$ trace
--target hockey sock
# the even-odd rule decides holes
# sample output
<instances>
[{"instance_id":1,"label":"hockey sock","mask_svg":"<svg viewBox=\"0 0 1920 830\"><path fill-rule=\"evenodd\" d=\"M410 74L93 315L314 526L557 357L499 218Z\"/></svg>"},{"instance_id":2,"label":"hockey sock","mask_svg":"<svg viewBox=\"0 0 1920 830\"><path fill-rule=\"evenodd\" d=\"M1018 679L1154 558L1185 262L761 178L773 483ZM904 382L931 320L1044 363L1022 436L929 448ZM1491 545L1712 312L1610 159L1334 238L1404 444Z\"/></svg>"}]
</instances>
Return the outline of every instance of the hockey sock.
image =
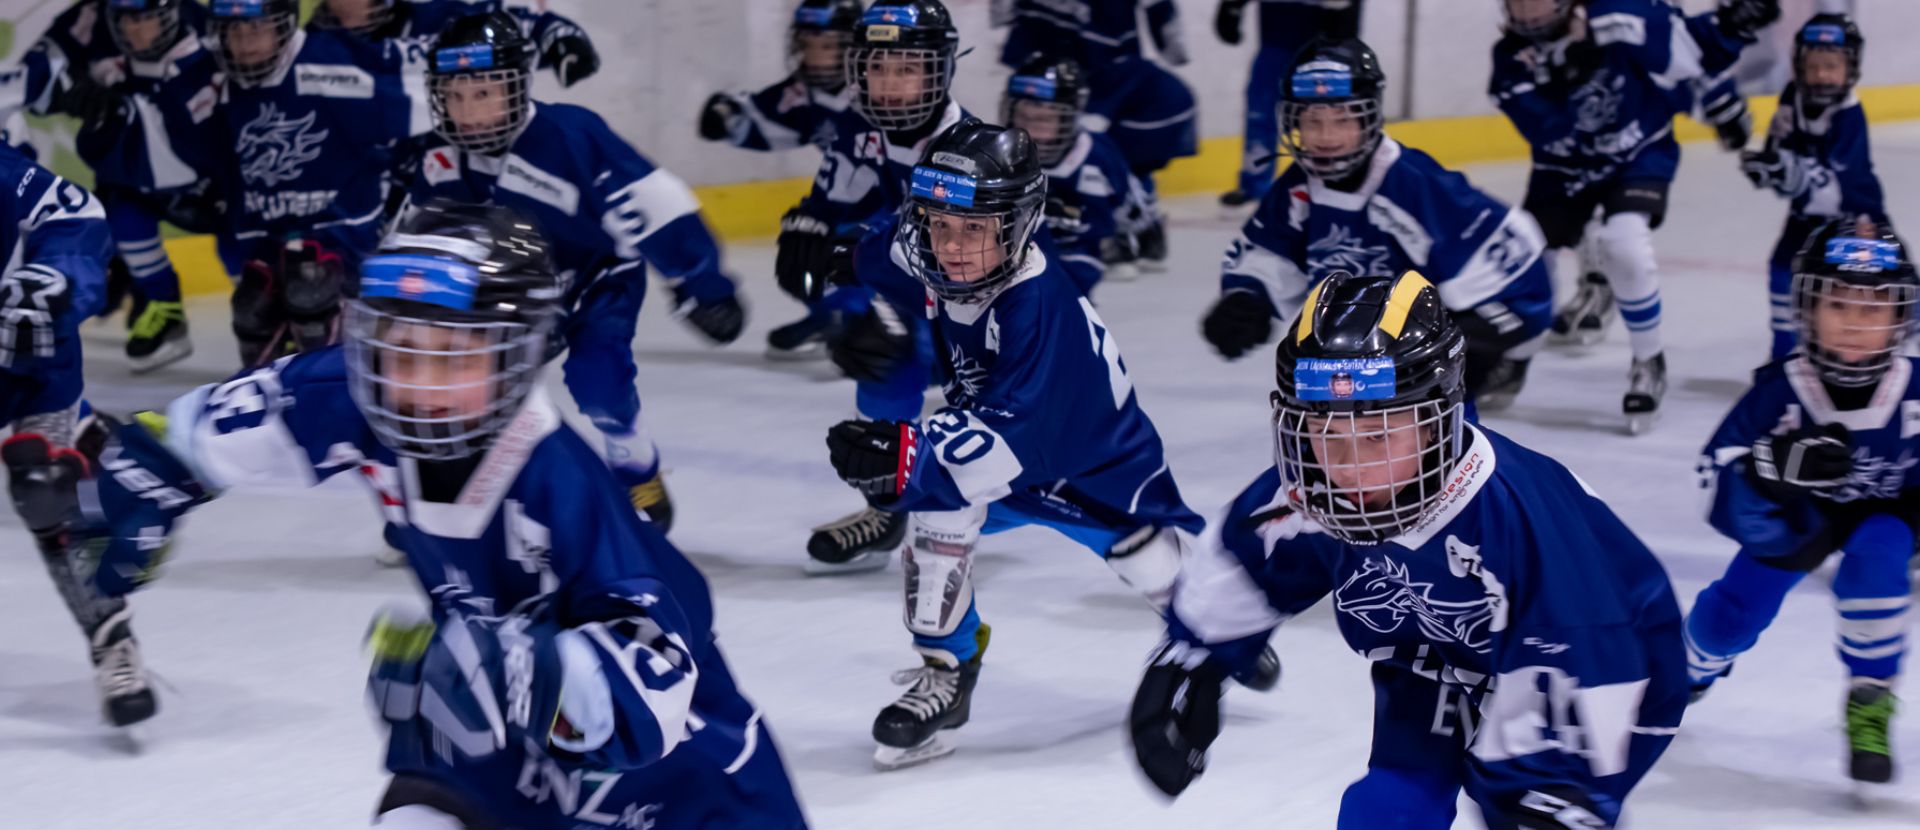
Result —
<instances>
[{"instance_id":1,"label":"hockey sock","mask_svg":"<svg viewBox=\"0 0 1920 830\"><path fill-rule=\"evenodd\" d=\"M1876 515L1865 520L1846 541L1833 585L1839 615L1837 648L1841 659L1854 677L1885 679L1898 675L1905 648L1905 633L1910 617L1912 583L1908 564L1914 550L1915 536L1906 523L1890 515Z\"/></svg>"},{"instance_id":2,"label":"hockey sock","mask_svg":"<svg viewBox=\"0 0 1920 830\"><path fill-rule=\"evenodd\" d=\"M1636 360L1649 359L1662 351L1659 330L1661 315L1658 274L1648 215L1636 212L1620 212L1608 217L1600 224L1596 237L1605 264L1604 270L1614 290L1622 318L1628 327L1632 351Z\"/></svg>"},{"instance_id":3,"label":"hockey sock","mask_svg":"<svg viewBox=\"0 0 1920 830\"><path fill-rule=\"evenodd\" d=\"M1775 617L1787 593L1804 577L1805 573L1775 567L1743 552L1736 557L1726 573L1700 593L1687 617L1685 627L1691 673L1695 682L1710 680L1734 657L1750 648Z\"/></svg>"}]
</instances>

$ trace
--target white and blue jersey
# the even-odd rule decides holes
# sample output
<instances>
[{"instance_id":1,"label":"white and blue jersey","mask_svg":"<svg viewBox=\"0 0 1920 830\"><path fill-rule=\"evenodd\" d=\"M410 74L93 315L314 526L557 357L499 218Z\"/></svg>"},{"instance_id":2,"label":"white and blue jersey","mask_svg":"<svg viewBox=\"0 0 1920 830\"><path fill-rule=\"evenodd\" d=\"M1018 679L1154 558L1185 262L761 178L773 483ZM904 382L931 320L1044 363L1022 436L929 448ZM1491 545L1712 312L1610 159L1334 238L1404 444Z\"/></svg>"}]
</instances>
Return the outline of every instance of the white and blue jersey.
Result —
<instances>
[{"instance_id":1,"label":"white and blue jersey","mask_svg":"<svg viewBox=\"0 0 1920 830\"><path fill-rule=\"evenodd\" d=\"M340 253L350 269L377 244L384 218L388 185L387 173L395 164L399 143L433 128L421 87L408 81L409 53L419 46L409 41L369 42L341 32L295 30L280 68L257 86L226 85L234 197L229 204L238 242L255 247L289 235L305 235Z\"/></svg>"},{"instance_id":2,"label":"white and blue jersey","mask_svg":"<svg viewBox=\"0 0 1920 830\"><path fill-rule=\"evenodd\" d=\"M1457 312L1475 310L1503 333L1530 336L1550 324L1551 288L1544 258L1545 240L1536 221L1522 209L1507 206L1472 186L1463 174L1444 169L1428 155L1386 137L1374 153L1361 185L1352 192L1334 189L1294 164L1277 180L1226 255L1221 278L1221 292L1249 292L1266 300L1276 316L1288 320L1300 309L1310 288L1336 269L1363 276L1417 270L1433 282L1445 307Z\"/></svg>"},{"instance_id":3,"label":"white and blue jersey","mask_svg":"<svg viewBox=\"0 0 1920 830\"><path fill-rule=\"evenodd\" d=\"M1432 782L1435 809L1450 813L1460 787L1483 807L1495 827L1529 791L1579 793L1612 825L1622 800L1672 738L1687 701L1687 683L1678 604L1659 561L1585 484L1556 462L1483 428L1469 425L1465 453L1444 475L1435 511L1407 531L1374 546L1352 546L1327 535L1294 507L1299 497L1284 491L1277 469L1266 470L1210 527L1198 551L1183 564L1169 614L1169 634L1230 671L1250 671L1275 627L1329 597L1337 626L1349 647L1373 664L1376 712L1370 773L1347 792L1340 827L1389 827L1374 812L1405 809L1396 781Z\"/></svg>"},{"instance_id":4,"label":"white and blue jersey","mask_svg":"<svg viewBox=\"0 0 1920 830\"><path fill-rule=\"evenodd\" d=\"M1057 201L1062 209L1049 211L1047 223L1057 259L1083 293L1088 293L1103 276L1102 243L1115 236L1130 236L1148 222L1152 208L1143 186L1133 175L1118 146L1106 135L1082 131L1060 161L1047 169L1049 202Z\"/></svg>"},{"instance_id":5,"label":"white and blue jersey","mask_svg":"<svg viewBox=\"0 0 1920 830\"><path fill-rule=\"evenodd\" d=\"M500 631L499 650L484 645L464 655L454 648L463 680L422 678L441 706L404 711L376 673L369 686L391 733L385 762L393 773L425 777L453 789L482 813L513 827L571 830L585 826L676 828L800 828L805 826L776 749L756 707L737 690L713 635L714 611L706 580L606 480L602 462L538 390L486 452L459 473L398 457L379 443L349 396L344 354L336 347L295 356L191 393L170 405L168 445L211 488L251 485L303 486L366 467L382 481L394 534L429 599L440 637L467 625ZM598 694L561 695L560 714L573 730L547 738L548 724L526 724L482 681L502 674L531 669L533 688L596 689Z\"/></svg>"},{"instance_id":6,"label":"white and blue jersey","mask_svg":"<svg viewBox=\"0 0 1920 830\"><path fill-rule=\"evenodd\" d=\"M910 144L898 144L852 109L829 113L823 129L829 130L821 164L804 204L841 234L855 232L857 227L895 213L905 201L911 169L919 162L932 138L955 124L974 117L951 99L936 121Z\"/></svg>"},{"instance_id":7,"label":"white and blue jersey","mask_svg":"<svg viewBox=\"0 0 1920 830\"><path fill-rule=\"evenodd\" d=\"M101 205L87 190L48 171L12 147L0 147L0 247L0 275L28 269L56 273L66 280L69 308L54 319L52 356L35 356L23 333L9 365L0 365L0 425L24 416L52 412L75 404L82 391L82 357L78 329L80 322L99 312L105 301L110 237Z\"/></svg>"},{"instance_id":8,"label":"white and blue jersey","mask_svg":"<svg viewBox=\"0 0 1920 830\"><path fill-rule=\"evenodd\" d=\"M797 73L756 92L726 93L745 116L739 127L724 138L726 143L743 149L761 152L778 152L809 145L824 149L832 144L837 124L836 117L849 111L852 99L851 86L836 92L828 92L808 86Z\"/></svg>"},{"instance_id":9,"label":"white and blue jersey","mask_svg":"<svg viewBox=\"0 0 1920 830\"><path fill-rule=\"evenodd\" d=\"M232 154L231 139L220 103L224 82L213 53L204 46L196 31L191 28L171 52L154 62L117 58L113 71L127 100L127 119L104 130L85 124L75 138L75 150L94 172L96 187L151 193L200 187L224 168Z\"/></svg>"},{"instance_id":10,"label":"white and blue jersey","mask_svg":"<svg viewBox=\"0 0 1920 830\"><path fill-rule=\"evenodd\" d=\"M1797 170L1796 187L1784 195L1791 200L1791 216L1798 218L1826 218L1863 215L1885 218L1884 192L1874 169L1870 150L1868 121L1857 95L1849 94L1846 100L1835 106L1813 109L1803 103L1796 84L1790 83L1780 95L1775 127L1785 126L1784 135L1768 135L1768 145L1784 157L1790 169Z\"/></svg>"}]
</instances>

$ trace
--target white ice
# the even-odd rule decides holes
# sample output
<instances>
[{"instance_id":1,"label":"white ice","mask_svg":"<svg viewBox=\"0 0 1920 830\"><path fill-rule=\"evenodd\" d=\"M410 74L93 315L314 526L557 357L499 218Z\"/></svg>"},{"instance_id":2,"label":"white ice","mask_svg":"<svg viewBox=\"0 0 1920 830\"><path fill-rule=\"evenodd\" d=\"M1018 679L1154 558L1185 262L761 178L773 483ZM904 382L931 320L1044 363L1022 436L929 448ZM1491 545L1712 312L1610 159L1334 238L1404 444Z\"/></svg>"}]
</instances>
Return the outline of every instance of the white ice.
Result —
<instances>
[{"instance_id":1,"label":"white ice","mask_svg":"<svg viewBox=\"0 0 1920 830\"><path fill-rule=\"evenodd\" d=\"M763 706L817 828L1210 827L1332 827L1342 789L1364 769L1372 710L1365 661L1344 647L1324 606L1288 623L1275 639L1286 677L1269 695L1233 690L1208 774L1171 807L1137 775L1120 724L1159 624L1094 556L1044 529L988 538L978 557L978 601L995 634L959 753L923 768L882 774L871 769L870 719L897 694L887 674L917 663L899 623L899 572L812 580L800 574L807 529L859 504L825 464L824 429L851 411L852 387L825 364L773 365L759 354L765 333L797 311L772 285L768 245L740 245L728 253L752 300L753 323L739 344L716 351L650 303L637 344L646 414L668 462L679 516L673 539L712 579L723 647L746 690ZM187 520L166 578L136 598L136 626L150 667L163 679L161 708L132 753L100 724L84 647L11 513L1 509L0 617L13 633L0 639L0 828L341 828L362 826L381 788L380 737L362 701L362 635L377 607L418 594L410 574L375 566L379 527L369 497L352 483L312 492L233 492ZM1584 355L1550 351L1536 362L1526 394L1493 427L1560 459L1592 484L1665 561L1684 605L1726 566L1734 547L1703 523L1692 467L1696 453L1766 351L1765 261L1785 212L1781 201L1750 189L1725 153L1690 145L1666 226L1658 232L1672 383L1664 419L1649 436L1626 437L1618 411L1628 363L1623 332ZM1832 648L1834 616L1824 573L1797 589L1759 645L1687 720L1680 738L1628 803L1630 827L1914 828L1920 821L1913 775L1862 809L1842 771L1842 671ZM1218 258L1235 231L1206 197L1174 203L1173 268L1166 274L1100 288L1097 296L1191 505L1212 515L1269 461L1269 357L1223 363L1198 336L1197 320L1215 293ZM219 379L234 360L221 299L191 302L198 354L185 364L136 380L120 358L118 323L90 330L90 396L109 411L156 405L189 386ZM1895 217L1920 217L1920 124L1876 130L1876 153ZM1524 164L1471 167L1474 181L1511 201L1522 195ZM1896 752L1920 765L1920 713L1897 718Z\"/></svg>"}]
</instances>

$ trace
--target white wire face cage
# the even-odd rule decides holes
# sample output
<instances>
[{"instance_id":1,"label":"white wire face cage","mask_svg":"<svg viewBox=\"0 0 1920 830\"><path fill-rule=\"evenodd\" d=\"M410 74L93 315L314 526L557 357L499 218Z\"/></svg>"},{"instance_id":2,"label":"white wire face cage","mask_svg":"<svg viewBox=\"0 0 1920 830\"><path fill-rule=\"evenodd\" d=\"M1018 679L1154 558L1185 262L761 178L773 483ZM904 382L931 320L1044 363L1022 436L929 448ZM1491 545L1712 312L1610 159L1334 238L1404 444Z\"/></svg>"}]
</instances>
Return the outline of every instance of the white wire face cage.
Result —
<instances>
[{"instance_id":1,"label":"white wire face cage","mask_svg":"<svg viewBox=\"0 0 1920 830\"><path fill-rule=\"evenodd\" d=\"M1316 412L1289 405L1276 394L1273 418L1276 462L1283 486L1295 494L1295 506L1332 536L1353 545L1379 544L1415 526L1438 506L1449 471L1464 450L1463 405L1437 400L1366 412ZM1335 375L1331 380L1336 396L1342 383L1353 384L1356 380Z\"/></svg>"},{"instance_id":2,"label":"white wire face cage","mask_svg":"<svg viewBox=\"0 0 1920 830\"><path fill-rule=\"evenodd\" d=\"M435 74L430 79L431 109L439 136L466 151L484 154L499 153L510 146L527 124L530 112L528 89L531 75L526 69L507 69Z\"/></svg>"},{"instance_id":3,"label":"white wire face cage","mask_svg":"<svg viewBox=\"0 0 1920 830\"><path fill-rule=\"evenodd\" d=\"M1059 163L1071 149L1079 134L1079 108L1069 103L1022 97L1010 94L1003 96L1000 123L1026 131L1035 148L1035 156L1042 166L1050 168Z\"/></svg>"},{"instance_id":4,"label":"white wire face cage","mask_svg":"<svg viewBox=\"0 0 1920 830\"><path fill-rule=\"evenodd\" d=\"M1027 245L1043 216L1038 205L1025 205L1008 210L972 213L955 211L951 206L909 199L895 239L907 254L908 270L937 296L956 303L980 303L992 300L1023 266Z\"/></svg>"},{"instance_id":5,"label":"white wire face cage","mask_svg":"<svg viewBox=\"0 0 1920 830\"><path fill-rule=\"evenodd\" d=\"M1518 36L1535 40L1554 40L1565 34L1571 21L1573 0L1497 0L1501 5L1505 31ZM1535 15L1525 20L1516 18L1515 5L1524 6Z\"/></svg>"},{"instance_id":6,"label":"white wire face cage","mask_svg":"<svg viewBox=\"0 0 1920 830\"><path fill-rule=\"evenodd\" d=\"M790 71L797 74L806 86L818 90L829 91L841 88L848 82L847 65L847 56L852 44L852 36L850 32L795 27L789 32L788 63ZM839 58L829 66L815 66L807 64L805 57L809 43L827 42Z\"/></svg>"},{"instance_id":7,"label":"white wire face cage","mask_svg":"<svg viewBox=\"0 0 1920 830\"><path fill-rule=\"evenodd\" d=\"M522 322L490 321L461 322L389 313L358 299L347 305L345 346L352 398L382 443L399 455L427 460L453 460L483 451L520 410L538 378L546 356L547 326Z\"/></svg>"},{"instance_id":8,"label":"white wire face cage","mask_svg":"<svg viewBox=\"0 0 1920 830\"><path fill-rule=\"evenodd\" d=\"M1855 284L1834 276L1797 272L1793 278L1795 320L1804 353L1826 381L1839 386L1864 386L1876 383L1899 357L1912 326L1916 301L1920 299L1920 288L1909 281L1876 285Z\"/></svg>"},{"instance_id":9,"label":"white wire face cage","mask_svg":"<svg viewBox=\"0 0 1920 830\"><path fill-rule=\"evenodd\" d=\"M881 47L852 47L847 62L848 82L855 91L854 104L856 111L879 129L889 132L912 130L924 126L939 115L945 104L953 67L952 50ZM900 94L892 87L915 85L918 89ZM877 87L882 94L874 95Z\"/></svg>"},{"instance_id":10,"label":"white wire face cage","mask_svg":"<svg viewBox=\"0 0 1920 830\"><path fill-rule=\"evenodd\" d=\"M1378 98L1361 98L1341 101L1284 100L1280 106L1282 125L1279 142L1289 155L1309 172L1326 179L1340 179L1366 165L1383 138L1383 118ZM1336 117L1343 116L1354 119L1360 132L1360 139L1355 149L1344 153L1317 155L1312 153L1302 131L1302 123L1309 110L1333 110Z\"/></svg>"},{"instance_id":11,"label":"white wire face cage","mask_svg":"<svg viewBox=\"0 0 1920 830\"><path fill-rule=\"evenodd\" d=\"M223 72L232 80L243 85L258 85L276 72L284 59L296 28L296 15L289 13L276 13L257 16L218 16L223 6L217 1L214 5L215 16L209 23L209 33L216 42L215 57ZM235 40L243 41L260 36L262 28L274 39L271 53L248 59L239 54L252 49L235 50ZM247 6L236 2L235 7Z\"/></svg>"},{"instance_id":12,"label":"white wire face cage","mask_svg":"<svg viewBox=\"0 0 1920 830\"><path fill-rule=\"evenodd\" d=\"M318 28L335 29L344 29L358 35L368 35L386 24L393 17L393 0L347 0L347 2L360 4L366 7L367 18L365 23L355 26L344 26L334 8L338 0L323 0L313 11L310 24Z\"/></svg>"},{"instance_id":13,"label":"white wire face cage","mask_svg":"<svg viewBox=\"0 0 1920 830\"><path fill-rule=\"evenodd\" d=\"M178 7L172 5L155 9L127 6L114 2L108 2L106 12L107 28L117 48L127 57L141 61L152 61L163 57L178 42L180 32ZM122 27L141 26L149 21L157 21L156 33L145 49L134 48Z\"/></svg>"}]
</instances>

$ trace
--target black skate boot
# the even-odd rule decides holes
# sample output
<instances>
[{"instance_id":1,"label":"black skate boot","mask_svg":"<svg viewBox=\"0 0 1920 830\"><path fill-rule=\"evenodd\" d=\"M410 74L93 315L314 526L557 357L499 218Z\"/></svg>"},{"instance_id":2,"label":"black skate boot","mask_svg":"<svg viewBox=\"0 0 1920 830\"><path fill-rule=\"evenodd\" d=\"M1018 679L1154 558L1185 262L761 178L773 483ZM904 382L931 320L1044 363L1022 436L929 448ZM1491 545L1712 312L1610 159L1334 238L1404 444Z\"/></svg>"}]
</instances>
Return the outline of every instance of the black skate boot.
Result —
<instances>
[{"instance_id":1,"label":"black skate boot","mask_svg":"<svg viewBox=\"0 0 1920 830\"><path fill-rule=\"evenodd\" d=\"M1846 723L1850 749L1849 775L1854 781L1876 784L1890 783L1894 779L1895 767L1891 752L1890 723L1898 702L1886 681L1856 678L1849 692L1846 708Z\"/></svg>"},{"instance_id":2,"label":"black skate boot","mask_svg":"<svg viewBox=\"0 0 1920 830\"><path fill-rule=\"evenodd\" d=\"M797 321L776 328L768 333L767 357L772 360L787 361L800 361L822 359L827 356L826 336L831 324L831 316L826 314L811 314Z\"/></svg>"},{"instance_id":3,"label":"black skate boot","mask_svg":"<svg viewBox=\"0 0 1920 830\"><path fill-rule=\"evenodd\" d=\"M1628 420L1628 432L1633 435L1639 435L1649 430L1658 414L1658 410L1667 388L1666 369L1663 352L1645 360L1634 360L1630 372L1630 387L1623 399L1623 411Z\"/></svg>"},{"instance_id":4,"label":"black skate boot","mask_svg":"<svg viewBox=\"0 0 1920 830\"><path fill-rule=\"evenodd\" d=\"M191 355L194 349L188 335L188 327L181 302L152 301L144 304L137 317L133 317L125 350L132 372L142 374L174 363Z\"/></svg>"},{"instance_id":5,"label":"black skate boot","mask_svg":"<svg viewBox=\"0 0 1920 830\"><path fill-rule=\"evenodd\" d=\"M674 516L672 500L664 484L663 474L657 472L654 476L646 481L630 488L629 492L630 500L634 508L645 515L658 529L664 535L670 532Z\"/></svg>"},{"instance_id":6,"label":"black skate boot","mask_svg":"<svg viewBox=\"0 0 1920 830\"><path fill-rule=\"evenodd\" d=\"M1136 239L1132 233L1117 233L1101 241L1100 248L1102 262L1105 267L1105 275L1103 279L1118 282L1130 282L1139 278L1139 256Z\"/></svg>"},{"instance_id":7,"label":"black skate boot","mask_svg":"<svg viewBox=\"0 0 1920 830\"><path fill-rule=\"evenodd\" d=\"M883 569L903 543L908 524L906 515L869 507L831 523L815 528L807 546L809 557L804 570L810 575L831 575Z\"/></svg>"},{"instance_id":8,"label":"black skate boot","mask_svg":"<svg viewBox=\"0 0 1920 830\"><path fill-rule=\"evenodd\" d=\"M1488 373L1474 399L1478 412L1497 412L1509 408L1524 385L1529 364L1527 360L1502 359Z\"/></svg>"},{"instance_id":9,"label":"black skate boot","mask_svg":"<svg viewBox=\"0 0 1920 830\"><path fill-rule=\"evenodd\" d=\"M1136 235L1139 257L1139 266L1143 272L1154 273L1165 271L1168 254L1168 244L1164 218L1156 217L1154 222Z\"/></svg>"},{"instance_id":10,"label":"black skate boot","mask_svg":"<svg viewBox=\"0 0 1920 830\"><path fill-rule=\"evenodd\" d=\"M157 709L157 700L149 683L137 644L130 627L130 610L123 608L99 624L91 636L92 656L105 717L114 727L126 727L153 717Z\"/></svg>"},{"instance_id":11,"label":"black skate boot","mask_svg":"<svg viewBox=\"0 0 1920 830\"><path fill-rule=\"evenodd\" d=\"M969 718L971 697L990 636L990 627L982 623L976 635L978 650L972 659L955 666L935 657L924 657L924 666L895 673L892 679L897 685L911 685L898 700L883 709L876 718L872 734L878 744L874 760L877 770L889 771L926 762L952 753L956 747L942 732L965 725Z\"/></svg>"},{"instance_id":12,"label":"black skate boot","mask_svg":"<svg viewBox=\"0 0 1920 830\"><path fill-rule=\"evenodd\" d=\"M1587 347L1603 341L1617 311L1613 292L1605 276L1597 272L1588 272L1583 277L1573 300L1556 314L1552 327L1551 341L1557 344Z\"/></svg>"}]
</instances>

